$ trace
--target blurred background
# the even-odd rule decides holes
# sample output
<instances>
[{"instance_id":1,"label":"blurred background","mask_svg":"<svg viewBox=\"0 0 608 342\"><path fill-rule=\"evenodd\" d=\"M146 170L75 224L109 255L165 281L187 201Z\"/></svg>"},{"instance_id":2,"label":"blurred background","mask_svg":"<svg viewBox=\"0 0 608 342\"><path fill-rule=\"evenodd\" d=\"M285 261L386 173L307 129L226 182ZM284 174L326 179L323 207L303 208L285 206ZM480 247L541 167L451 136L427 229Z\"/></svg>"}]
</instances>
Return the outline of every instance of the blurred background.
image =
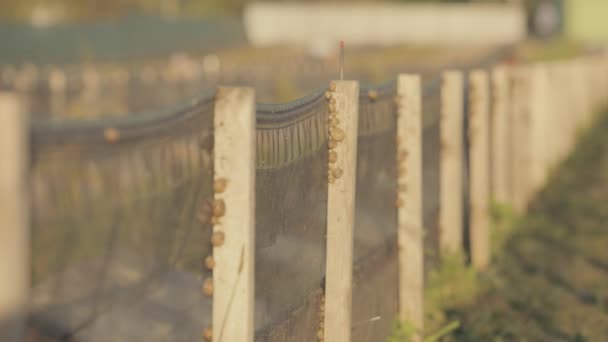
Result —
<instances>
[{"instance_id":1,"label":"blurred background","mask_svg":"<svg viewBox=\"0 0 608 342\"><path fill-rule=\"evenodd\" d=\"M340 39L347 43L346 77L369 83L384 82L397 71L431 72L447 65L462 64L493 52L499 47L512 46L519 42L529 41L522 53L535 48L534 40L552 40L554 49L562 53L581 47L580 42L594 43L608 36L600 9L607 6L598 0L428 1L271 1L260 3L243 0L118 0L96 1L59 0L46 1L30 0L17 1L1 0L0 39L8 48L0 49L0 87L7 89L16 88L28 96L31 110L38 118L69 117L121 116L171 106L192 96L201 90L221 83L255 86L259 100L266 102L287 101L311 92L338 75L337 45Z\"/></svg>"},{"instance_id":2,"label":"blurred background","mask_svg":"<svg viewBox=\"0 0 608 342\"><path fill-rule=\"evenodd\" d=\"M399 73L409 72L422 74L426 104L432 114L432 151L439 152L439 74L450 67L465 71L499 64L561 59L601 49L608 39L608 0L415 1L329 0L270 1L224 0L0 0L0 91L14 91L24 96L34 124L59 122L48 127L60 137L62 124L78 121L119 122L105 119L143 116L159 112L180 113L181 103L198 104L193 100L219 85L254 86L257 102L282 103L314 95L319 99L331 80L340 78L340 41L346 41L344 77L361 81L362 89L380 89ZM116 226L97 203L107 204L107 211L116 214L117 222L139 228L129 237L149 249L166 247L165 236L152 232L155 223L159 232L170 234L193 223L180 221L178 205L191 205L191 214L199 210L197 202L182 195L196 186L186 182L171 182L176 174L192 172L192 179L204 178L207 190L212 189L210 121L203 121L204 133L188 125L166 134L173 140L158 137L158 146L165 144L174 150L140 149L124 149L137 157L129 160L108 144L69 150L64 155L34 140L39 165L51 164L47 169L36 165L38 172L50 175L41 192L49 198L44 204L70 218L74 211L82 216L66 225L59 219L54 227L41 219L34 234L42 248L33 248L34 280L46 286L96 290L86 263L76 282L53 283L38 275L53 269L46 264L47 255L59 254L57 264L81 256L59 255L77 245L70 239L84 226L92 227L91 213L96 213L101 232ZM285 193L300 201L303 187L285 191L295 178L286 171L284 182L266 197L280 200ZM187 266L194 270L185 281L198 298L199 245L189 246L197 257ZM116 185L117 173L124 184L144 184L130 195L134 206L116 209L112 206L126 197L121 185ZM171 308L178 300L189 301L171 272L167 287L176 291L162 298ZM94 234L83 234L90 245L82 246L83 255L112 254L109 246L105 251ZM103 166L104 183L82 178L82 187L66 175L90 172L97 181L97 163ZM69 322L64 329L73 335L96 319L98 302L87 320ZM164 159L172 157L177 168L145 173L156 165L173 165ZM439 153L424 153L436 167L424 171L438 173ZM101 202L92 201L89 190L111 193ZM188 157L191 149L201 153L199 170ZM120 139L112 129L104 136L108 143ZM151 325L142 319L139 331L147 333ZM181 319L170 310L164 323ZM102 330L113 331L113 323L101 322ZM209 103L204 102L200 113L212 113ZM138 202L140 189L149 201ZM114 160L105 156L103 147L114 154ZM285 111L307 106L303 101ZM136 330L123 319L126 331ZM147 186L164 190L159 196ZM59 317L54 311L40 317ZM167 224L154 216L168 216ZM166 256L154 256L152 265ZM87 210L73 210L83 203ZM63 233L62 229L69 226L75 230ZM283 226L272 221L271 229ZM427 198L437 193L425 190ZM278 179L269 173L268 182ZM150 313L144 306L141 317ZM196 241L185 234L184 241ZM295 209L303 216L309 212ZM133 216L133 223L123 218Z\"/></svg>"}]
</instances>

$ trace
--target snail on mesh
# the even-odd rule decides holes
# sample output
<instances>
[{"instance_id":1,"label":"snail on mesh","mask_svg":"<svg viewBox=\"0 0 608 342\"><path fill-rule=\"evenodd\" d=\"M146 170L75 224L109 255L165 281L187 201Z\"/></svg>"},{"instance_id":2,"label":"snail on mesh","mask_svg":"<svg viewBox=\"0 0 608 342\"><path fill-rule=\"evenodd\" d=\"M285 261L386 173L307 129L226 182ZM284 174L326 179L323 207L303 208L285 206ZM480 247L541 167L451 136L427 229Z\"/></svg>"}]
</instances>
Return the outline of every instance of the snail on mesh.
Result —
<instances>
[{"instance_id":1,"label":"snail on mesh","mask_svg":"<svg viewBox=\"0 0 608 342\"><path fill-rule=\"evenodd\" d=\"M106 128L103 133L104 137L107 142L113 143L117 142L120 138L120 133L117 129L113 128Z\"/></svg>"},{"instance_id":2,"label":"snail on mesh","mask_svg":"<svg viewBox=\"0 0 608 342\"><path fill-rule=\"evenodd\" d=\"M226 209L225 206L225 202L221 199L217 199L213 201L213 216L219 218L224 216L225 214Z\"/></svg>"},{"instance_id":3,"label":"snail on mesh","mask_svg":"<svg viewBox=\"0 0 608 342\"><path fill-rule=\"evenodd\" d=\"M224 192L226 190L228 182L228 180L224 178L219 178L214 181L214 191L216 194L220 194Z\"/></svg>"},{"instance_id":4,"label":"snail on mesh","mask_svg":"<svg viewBox=\"0 0 608 342\"><path fill-rule=\"evenodd\" d=\"M203 283L202 290L203 294L207 296L212 296L214 291L213 283L213 279L211 278L206 278Z\"/></svg>"},{"instance_id":5,"label":"snail on mesh","mask_svg":"<svg viewBox=\"0 0 608 342\"><path fill-rule=\"evenodd\" d=\"M224 244L225 240L225 236L224 232L220 231L217 231L212 234L211 241L212 246L217 247L221 246Z\"/></svg>"},{"instance_id":6,"label":"snail on mesh","mask_svg":"<svg viewBox=\"0 0 608 342\"><path fill-rule=\"evenodd\" d=\"M213 337L212 327L208 327L204 329L203 334L203 339L206 341L212 341Z\"/></svg>"},{"instance_id":7,"label":"snail on mesh","mask_svg":"<svg viewBox=\"0 0 608 342\"><path fill-rule=\"evenodd\" d=\"M215 266L215 261L213 257L213 256L209 255L211 256L207 256L204 261L204 264L207 269L212 270Z\"/></svg>"}]
</instances>

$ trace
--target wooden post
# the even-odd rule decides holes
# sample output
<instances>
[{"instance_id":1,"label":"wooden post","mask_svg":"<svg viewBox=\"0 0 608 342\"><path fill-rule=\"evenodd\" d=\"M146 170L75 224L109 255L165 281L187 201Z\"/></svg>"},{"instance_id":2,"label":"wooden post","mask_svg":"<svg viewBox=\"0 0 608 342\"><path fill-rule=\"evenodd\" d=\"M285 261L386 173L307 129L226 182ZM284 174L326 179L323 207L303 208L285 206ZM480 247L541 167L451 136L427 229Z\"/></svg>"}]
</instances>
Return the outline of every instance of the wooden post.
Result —
<instances>
[{"instance_id":1,"label":"wooden post","mask_svg":"<svg viewBox=\"0 0 608 342\"><path fill-rule=\"evenodd\" d=\"M0 163L0 273L2 277L0 284L0 341L22 341L27 311L30 269L29 264L29 249L30 245L29 236L28 174L29 150L28 146L29 136L27 116L23 108L23 102L13 93L0 93L0 155L2 159Z\"/></svg>"},{"instance_id":2,"label":"wooden post","mask_svg":"<svg viewBox=\"0 0 608 342\"><path fill-rule=\"evenodd\" d=\"M473 70L470 75L470 98L469 127L468 131L470 144L470 199L471 213L470 217L471 247L471 254L473 266L478 270L482 271L486 269L490 261L489 230L490 226L489 209L490 192L489 169L489 88L488 72L481 70Z\"/></svg>"},{"instance_id":3,"label":"wooden post","mask_svg":"<svg viewBox=\"0 0 608 342\"><path fill-rule=\"evenodd\" d=\"M335 106L330 105L330 119L334 116L339 119L338 123L330 126L330 151L335 152L337 156L337 162L329 165L328 186L326 279L325 298L324 341L351 342L352 312L352 287L355 192L358 121L358 107L359 85L354 81L333 81L330 86L331 103L335 101Z\"/></svg>"},{"instance_id":4,"label":"wooden post","mask_svg":"<svg viewBox=\"0 0 608 342\"><path fill-rule=\"evenodd\" d=\"M215 261L213 272L213 342L241 341L252 342L254 338L254 310L255 194L255 108L254 91L250 88L219 88L216 97L214 124L214 213L219 222L213 226L213 257Z\"/></svg>"},{"instance_id":5,"label":"wooden post","mask_svg":"<svg viewBox=\"0 0 608 342\"><path fill-rule=\"evenodd\" d=\"M498 203L505 204L509 202L509 134L510 129L508 113L509 113L509 95L508 70L506 66L497 66L492 71L492 103L491 138L492 142L491 147L492 195L493 200Z\"/></svg>"},{"instance_id":6,"label":"wooden post","mask_svg":"<svg viewBox=\"0 0 608 342\"><path fill-rule=\"evenodd\" d=\"M462 252L463 222L463 123L464 100L463 91L464 82L462 71L447 71L443 75L441 94L441 112L440 133L441 137L440 162L440 200L439 223L441 252L453 254Z\"/></svg>"},{"instance_id":7,"label":"wooden post","mask_svg":"<svg viewBox=\"0 0 608 342\"><path fill-rule=\"evenodd\" d=\"M529 147L530 155L530 189L529 198L535 195L538 190L545 184L547 176L549 162L548 157L549 139L547 127L549 123L548 120L548 101L547 74L545 66L541 64L535 64L531 70L531 87L529 124L530 130L530 143Z\"/></svg>"},{"instance_id":8,"label":"wooden post","mask_svg":"<svg viewBox=\"0 0 608 342\"><path fill-rule=\"evenodd\" d=\"M398 105L397 130L398 190L398 236L399 270L399 316L401 321L411 323L417 329L413 341L421 341L423 332L424 314L423 296L424 290L423 250L422 191L422 122L420 78L418 75L399 75L398 82ZM457 77L452 77L451 82L457 81Z\"/></svg>"},{"instance_id":9,"label":"wooden post","mask_svg":"<svg viewBox=\"0 0 608 342\"><path fill-rule=\"evenodd\" d=\"M511 125L512 129L510 149L511 155L510 175L511 179L511 202L516 212L521 214L527 209L527 196L529 169L529 124L528 120L529 110L529 73L527 67L519 67L512 70L511 75L512 80L511 105Z\"/></svg>"}]
</instances>

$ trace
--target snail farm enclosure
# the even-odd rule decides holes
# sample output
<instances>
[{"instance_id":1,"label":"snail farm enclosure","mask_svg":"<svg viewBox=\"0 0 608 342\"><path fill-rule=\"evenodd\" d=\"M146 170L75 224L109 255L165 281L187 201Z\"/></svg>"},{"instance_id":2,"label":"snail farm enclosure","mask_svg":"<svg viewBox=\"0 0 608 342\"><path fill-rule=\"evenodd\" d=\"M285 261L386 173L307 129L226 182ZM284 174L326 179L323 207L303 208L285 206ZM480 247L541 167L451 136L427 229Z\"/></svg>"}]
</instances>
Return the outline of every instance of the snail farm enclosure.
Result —
<instances>
[{"instance_id":1,"label":"snail farm enclosure","mask_svg":"<svg viewBox=\"0 0 608 342\"><path fill-rule=\"evenodd\" d=\"M489 61L463 71L451 70L430 78L405 73L382 85L369 86L353 81L335 81L299 100L282 104L256 104L253 88L223 87L198 95L180 108L148 115L88 120L28 120L27 105L11 92L0 94L0 226L4 227L0 263L9 281L0 285L0 307L7 320L0 323L0 339L8 340L34 329L49 338L85 341L386 341L396 319L414 326L414 339L423 337L425 275L446 255L463 252L477 270L485 270L490 264L490 203L508 203L522 212L547 178L548 170L566 156L573 144L577 128L589 123L595 110L605 104L608 87L608 59L604 56L586 56L577 59L543 64L506 66Z\"/></svg>"}]
</instances>

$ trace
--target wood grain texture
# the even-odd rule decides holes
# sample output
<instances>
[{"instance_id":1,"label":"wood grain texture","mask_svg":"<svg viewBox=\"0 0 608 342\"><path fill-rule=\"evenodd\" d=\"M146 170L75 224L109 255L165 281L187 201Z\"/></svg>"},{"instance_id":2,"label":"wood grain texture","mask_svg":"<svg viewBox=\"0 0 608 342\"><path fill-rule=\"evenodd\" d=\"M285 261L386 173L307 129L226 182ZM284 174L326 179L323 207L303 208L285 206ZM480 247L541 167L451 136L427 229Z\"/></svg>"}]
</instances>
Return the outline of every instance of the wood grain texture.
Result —
<instances>
[{"instance_id":1,"label":"wood grain texture","mask_svg":"<svg viewBox=\"0 0 608 342\"><path fill-rule=\"evenodd\" d=\"M544 186L547 179L549 164L550 166L550 151L553 147L550 143L551 138L549 128L550 125L548 107L548 88L547 71L544 64L539 63L532 66L531 73L530 120L530 181L529 198L534 197L540 189Z\"/></svg>"},{"instance_id":2,"label":"wood grain texture","mask_svg":"<svg viewBox=\"0 0 608 342\"><path fill-rule=\"evenodd\" d=\"M509 121L509 91L508 74L509 70L505 65L493 67L491 75L492 83L491 126L491 159L492 199L498 203L505 204L509 203L509 192L510 188L509 175L510 162L509 157L510 126Z\"/></svg>"},{"instance_id":3,"label":"wood grain texture","mask_svg":"<svg viewBox=\"0 0 608 342\"><path fill-rule=\"evenodd\" d=\"M510 167L511 187L511 202L515 211L520 214L524 213L527 208L528 202L527 190L529 187L529 160L530 156L529 145L530 141L529 136L529 114L530 110L529 105L530 75L528 66L517 67L512 69L511 78L512 86L511 99L512 103L511 110L512 139L510 144L512 162Z\"/></svg>"},{"instance_id":4,"label":"wood grain texture","mask_svg":"<svg viewBox=\"0 0 608 342\"><path fill-rule=\"evenodd\" d=\"M398 82L398 90L397 144L398 161L400 162L398 181L398 239L399 261L399 315L401 321L411 323L417 329L413 341L421 341L423 335L424 321L424 312L423 295L424 291L422 197L422 122L420 77L416 75L399 75Z\"/></svg>"},{"instance_id":5,"label":"wood grain texture","mask_svg":"<svg viewBox=\"0 0 608 342\"><path fill-rule=\"evenodd\" d=\"M490 178L489 155L490 140L489 131L489 80L488 73L483 70L473 70L470 75L469 119L470 165L470 226L471 256L473 266L478 270L483 271L488 267L490 260L490 231L490 218L489 214L490 194Z\"/></svg>"},{"instance_id":6,"label":"wood grain texture","mask_svg":"<svg viewBox=\"0 0 608 342\"><path fill-rule=\"evenodd\" d=\"M255 187L255 115L254 90L249 88L220 88L216 97L214 127L214 177L216 181L222 179L226 180L226 188L221 194L216 192L214 196L216 201L223 200L225 205L225 214L214 227L214 233L222 232L226 235L223 245L213 247L213 255L215 262L213 273L213 341L217 342L244 341L254 341L254 267Z\"/></svg>"},{"instance_id":7,"label":"wood grain texture","mask_svg":"<svg viewBox=\"0 0 608 342\"><path fill-rule=\"evenodd\" d=\"M324 340L335 342L351 342L352 312L352 287L355 190L357 146L359 84L354 81L334 81L335 89L331 93L336 102L336 114L339 121L337 127L330 128L330 135L337 143L335 150L338 157L332 168L342 170L342 174L333 181L331 175L328 190L327 229L326 286L324 329ZM340 130L344 137L340 140Z\"/></svg>"},{"instance_id":8,"label":"wood grain texture","mask_svg":"<svg viewBox=\"0 0 608 342\"><path fill-rule=\"evenodd\" d=\"M0 272L2 279L0 283L0 341L21 341L22 337L28 300L30 266L29 260L30 234L29 225L28 182L29 142L28 121L22 102L14 93L0 93L0 154L1 158L0 167Z\"/></svg>"},{"instance_id":9,"label":"wood grain texture","mask_svg":"<svg viewBox=\"0 0 608 342\"><path fill-rule=\"evenodd\" d=\"M440 207L439 216L440 244L442 253L453 254L462 252L463 244L463 174L464 167L463 162L463 124L464 98L463 93L464 81L462 72L456 71L449 71L444 73L442 77L441 100L441 114L440 133L441 137L440 164Z\"/></svg>"}]
</instances>

